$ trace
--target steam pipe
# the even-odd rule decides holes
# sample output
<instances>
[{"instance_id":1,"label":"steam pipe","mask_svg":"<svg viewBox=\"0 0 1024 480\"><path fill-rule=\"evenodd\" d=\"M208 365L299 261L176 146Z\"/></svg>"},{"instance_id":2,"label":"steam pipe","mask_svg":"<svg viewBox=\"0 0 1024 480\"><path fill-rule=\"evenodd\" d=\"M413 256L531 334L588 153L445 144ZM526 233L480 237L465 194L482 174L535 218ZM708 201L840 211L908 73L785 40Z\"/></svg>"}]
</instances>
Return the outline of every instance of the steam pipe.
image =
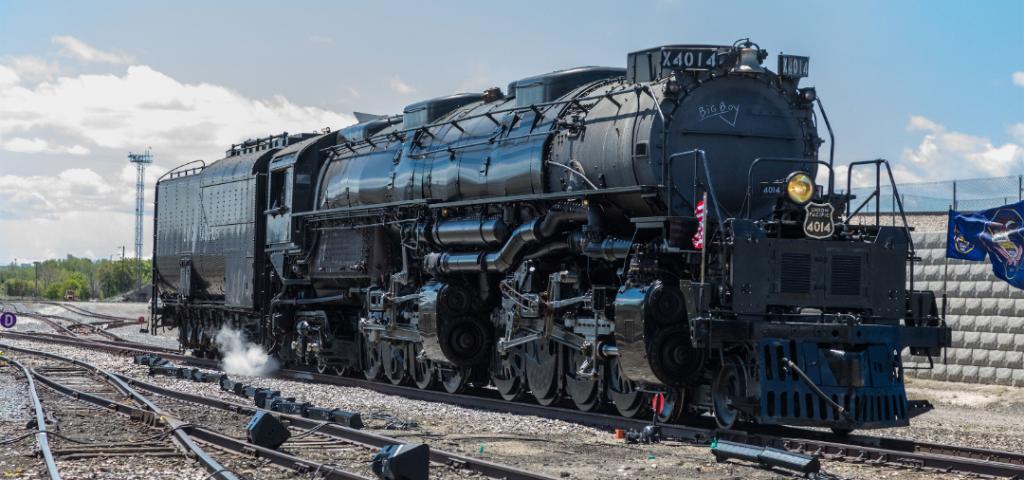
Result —
<instances>
[{"instance_id":1,"label":"steam pipe","mask_svg":"<svg viewBox=\"0 0 1024 480\"><path fill-rule=\"evenodd\" d=\"M633 241L614 237L608 237L601 241L595 242L588 240L582 233L573 233L568 242L571 247L576 253L580 253L586 256L611 261L625 259L628 255Z\"/></svg>"},{"instance_id":2,"label":"steam pipe","mask_svg":"<svg viewBox=\"0 0 1024 480\"><path fill-rule=\"evenodd\" d=\"M351 297L348 293L337 295L324 297L297 299L275 299L271 301L272 305L310 305L344 300Z\"/></svg>"},{"instance_id":3,"label":"steam pipe","mask_svg":"<svg viewBox=\"0 0 1024 480\"><path fill-rule=\"evenodd\" d=\"M516 228L500 250L484 254L476 253L431 253L424 257L424 265L426 269L439 273L461 273L478 272L505 273L516 264L526 249L541 241L548 240L564 230L565 226L571 223L582 222L587 219L587 210L578 206L573 206L563 210L552 210L542 217L525 223Z\"/></svg>"},{"instance_id":4,"label":"steam pipe","mask_svg":"<svg viewBox=\"0 0 1024 480\"><path fill-rule=\"evenodd\" d=\"M438 247L467 246L492 246L504 242L508 235L505 223L500 219L492 219L485 218L479 219L446 220L437 222L432 227L423 229L417 232L421 240L429 242Z\"/></svg>"}]
</instances>

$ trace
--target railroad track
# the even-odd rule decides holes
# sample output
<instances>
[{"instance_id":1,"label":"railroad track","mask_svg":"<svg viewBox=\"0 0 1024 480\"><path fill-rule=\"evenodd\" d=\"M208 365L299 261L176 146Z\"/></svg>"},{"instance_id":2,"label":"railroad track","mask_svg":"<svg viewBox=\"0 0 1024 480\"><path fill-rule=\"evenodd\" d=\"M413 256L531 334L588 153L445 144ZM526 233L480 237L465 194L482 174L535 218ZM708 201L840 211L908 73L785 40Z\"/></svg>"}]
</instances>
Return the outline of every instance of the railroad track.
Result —
<instances>
[{"instance_id":1,"label":"railroad track","mask_svg":"<svg viewBox=\"0 0 1024 480\"><path fill-rule=\"evenodd\" d=\"M94 312L73 304L57 302L43 301L37 303L48 305L57 306L76 314L93 318L103 319L115 321L121 321L136 322L136 319L132 318Z\"/></svg>"},{"instance_id":2,"label":"railroad track","mask_svg":"<svg viewBox=\"0 0 1024 480\"><path fill-rule=\"evenodd\" d=\"M77 336L84 333L98 335L112 341L121 342L126 342L127 340L105 329L98 323L87 323L68 317L57 315L47 314L36 312L24 312L19 315L29 318L33 318L42 321L58 331L71 336ZM66 324L59 323L59 321L69 322Z\"/></svg>"},{"instance_id":3,"label":"railroad track","mask_svg":"<svg viewBox=\"0 0 1024 480\"><path fill-rule=\"evenodd\" d=\"M98 376L137 403L145 404L156 417L170 419L179 423L175 427L199 441L238 455L266 459L275 465L304 474L313 473L319 478L361 480L369 480L371 473L368 461L377 450L384 446L405 443L397 439L294 415L271 412L297 433L278 450L267 449L245 442L243 426L251 415L263 410L237 403L222 401L169 389L128 377L110 373L89 364L51 353L0 344L4 350L72 365L65 370ZM431 478L451 479L488 477L512 480L553 480L553 478L512 467L440 450L431 449ZM134 407L118 404L113 399L118 392L104 396L81 390L41 374L34 368L31 373L45 384L63 393L136 417L141 414ZM343 469L335 465L340 461L348 460L353 468ZM205 427L212 417L221 424L216 428ZM138 390L145 390L149 395L141 395Z\"/></svg>"},{"instance_id":4,"label":"railroad track","mask_svg":"<svg viewBox=\"0 0 1024 480\"><path fill-rule=\"evenodd\" d=\"M113 329L131 325L139 325L138 319L94 312L72 304L56 302L38 302L41 304L56 306L60 307L72 313L83 316L101 320L98 322L93 322L93 324L102 325L105 330Z\"/></svg>"},{"instance_id":5,"label":"railroad track","mask_svg":"<svg viewBox=\"0 0 1024 480\"><path fill-rule=\"evenodd\" d=\"M861 463L886 467L899 467L940 472L958 472L1004 478L1024 478L1024 454L1020 453L861 435L840 436L825 432L791 427L755 426L742 430L721 430L714 428L709 419L687 419L688 424L662 424L661 429L664 437L697 443L709 443L715 438L818 455L827 460ZM623 428L639 430L648 425L647 421L600 413L590 413L568 408L549 407L500 399L495 392L482 388L470 394L451 394L437 390L424 390L355 378L315 373L310 371L281 369L274 376L282 379L363 388L390 395L425 401L561 420L603 429ZM165 353L141 344L108 343L57 336L47 336L38 340L121 354L155 353L178 363L214 370L221 370L218 361L197 358L177 353ZM30 340L35 339L30 335L0 331L0 336Z\"/></svg>"},{"instance_id":6,"label":"railroad track","mask_svg":"<svg viewBox=\"0 0 1024 480\"><path fill-rule=\"evenodd\" d=\"M47 476L51 480L60 480L60 475L58 471L50 445L49 438L49 433L46 422L46 416L43 409L34 379L29 369L19 362L12 359L7 359L8 362L19 370L25 378L28 395L34 417L36 445L39 453L43 458Z\"/></svg>"},{"instance_id":7,"label":"railroad track","mask_svg":"<svg viewBox=\"0 0 1024 480\"><path fill-rule=\"evenodd\" d=\"M4 354L12 364L21 365L31 387L37 382L48 387L46 404L49 408L44 412L40 406L36 411L37 435L46 438L53 451L46 459L47 472L52 480L62 478L54 458L61 460L61 468L75 470L74 477L81 476L81 470L90 468L78 462L97 458L128 457L132 458L130 470L141 471L159 468L173 472L182 457L194 457L210 475L226 480L238 480L236 476L207 454L185 431L185 425L159 408L147 402L120 380L86 364L78 362L62 362L46 356L21 357L21 362L9 358L11 349ZM51 419L59 427L59 432L45 428L46 419ZM110 416L108 410L126 414L123 416ZM107 472L116 474L129 472Z\"/></svg>"}]
</instances>

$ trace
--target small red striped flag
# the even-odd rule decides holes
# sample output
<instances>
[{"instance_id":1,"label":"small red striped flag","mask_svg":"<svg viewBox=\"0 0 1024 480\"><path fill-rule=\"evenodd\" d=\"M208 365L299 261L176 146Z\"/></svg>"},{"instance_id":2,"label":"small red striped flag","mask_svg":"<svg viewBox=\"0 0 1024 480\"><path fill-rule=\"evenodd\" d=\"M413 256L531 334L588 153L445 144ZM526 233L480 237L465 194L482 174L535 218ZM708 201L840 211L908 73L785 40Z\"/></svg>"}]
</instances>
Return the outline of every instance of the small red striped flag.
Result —
<instances>
[{"instance_id":1,"label":"small red striped flag","mask_svg":"<svg viewBox=\"0 0 1024 480\"><path fill-rule=\"evenodd\" d=\"M695 215L698 220L698 229L692 240L695 249L702 249L704 241L703 237L704 233L705 207L705 201L701 200L697 205L695 209Z\"/></svg>"}]
</instances>

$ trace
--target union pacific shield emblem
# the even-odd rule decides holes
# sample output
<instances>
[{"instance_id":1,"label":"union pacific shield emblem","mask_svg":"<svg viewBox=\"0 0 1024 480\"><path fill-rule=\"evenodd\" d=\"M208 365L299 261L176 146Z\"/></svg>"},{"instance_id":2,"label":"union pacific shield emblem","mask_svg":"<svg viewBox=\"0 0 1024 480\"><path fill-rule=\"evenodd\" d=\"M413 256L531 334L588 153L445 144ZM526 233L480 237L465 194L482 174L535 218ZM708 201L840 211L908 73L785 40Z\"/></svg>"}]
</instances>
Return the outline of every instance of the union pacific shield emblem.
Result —
<instances>
[{"instance_id":1,"label":"union pacific shield emblem","mask_svg":"<svg viewBox=\"0 0 1024 480\"><path fill-rule=\"evenodd\" d=\"M805 235L810 238L823 239L831 237L834 232L834 225L833 218L834 208L832 204L819 204L811 202L804 207L806 213L803 228Z\"/></svg>"}]
</instances>

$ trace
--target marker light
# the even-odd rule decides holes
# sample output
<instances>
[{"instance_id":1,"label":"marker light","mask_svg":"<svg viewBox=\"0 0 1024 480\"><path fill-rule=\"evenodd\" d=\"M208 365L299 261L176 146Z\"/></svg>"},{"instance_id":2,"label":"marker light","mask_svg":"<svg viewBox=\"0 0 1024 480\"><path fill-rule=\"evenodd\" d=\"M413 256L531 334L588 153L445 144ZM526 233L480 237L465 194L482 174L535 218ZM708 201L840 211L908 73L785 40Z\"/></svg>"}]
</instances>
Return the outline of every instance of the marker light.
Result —
<instances>
[{"instance_id":1,"label":"marker light","mask_svg":"<svg viewBox=\"0 0 1024 480\"><path fill-rule=\"evenodd\" d=\"M805 204L811 200L814 194L815 188L814 182L808 174L804 172L794 172L786 179L786 192L789 199L795 203L800 205Z\"/></svg>"}]
</instances>

